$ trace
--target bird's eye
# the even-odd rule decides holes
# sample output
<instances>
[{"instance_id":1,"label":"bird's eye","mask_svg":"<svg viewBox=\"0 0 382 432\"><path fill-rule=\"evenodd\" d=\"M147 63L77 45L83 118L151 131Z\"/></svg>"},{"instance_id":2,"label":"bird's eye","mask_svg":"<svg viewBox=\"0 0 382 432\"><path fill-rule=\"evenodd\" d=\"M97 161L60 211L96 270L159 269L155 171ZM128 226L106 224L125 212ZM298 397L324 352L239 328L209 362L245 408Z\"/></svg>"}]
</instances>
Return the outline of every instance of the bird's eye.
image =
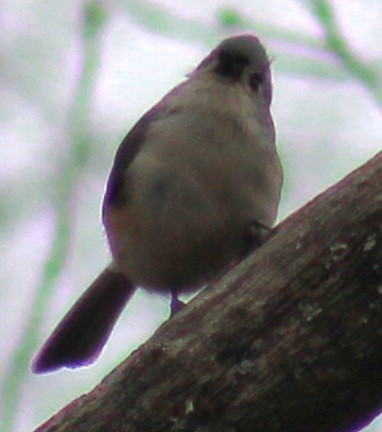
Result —
<instances>
[{"instance_id":1,"label":"bird's eye","mask_svg":"<svg viewBox=\"0 0 382 432\"><path fill-rule=\"evenodd\" d=\"M258 91L260 86L263 82L263 75L260 73L254 73L250 75L249 80L249 85L252 91L256 92Z\"/></svg>"}]
</instances>

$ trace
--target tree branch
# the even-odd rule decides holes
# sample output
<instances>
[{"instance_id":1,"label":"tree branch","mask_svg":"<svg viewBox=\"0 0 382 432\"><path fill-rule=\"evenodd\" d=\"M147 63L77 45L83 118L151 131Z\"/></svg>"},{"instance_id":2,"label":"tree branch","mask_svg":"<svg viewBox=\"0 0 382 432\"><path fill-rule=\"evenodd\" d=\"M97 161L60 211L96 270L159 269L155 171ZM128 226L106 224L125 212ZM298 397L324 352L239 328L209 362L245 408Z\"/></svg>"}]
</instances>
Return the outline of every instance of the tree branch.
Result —
<instances>
[{"instance_id":1,"label":"tree branch","mask_svg":"<svg viewBox=\"0 0 382 432\"><path fill-rule=\"evenodd\" d=\"M367 164L321 195L282 223L264 245L212 287L206 289L173 319L164 323L154 336L108 376L91 392L75 400L40 428L38 432L89 431L140 431L231 432L235 431L332 432L356 430L372 419L382 407L382 152Z\"/></svg>"}]
</instances>

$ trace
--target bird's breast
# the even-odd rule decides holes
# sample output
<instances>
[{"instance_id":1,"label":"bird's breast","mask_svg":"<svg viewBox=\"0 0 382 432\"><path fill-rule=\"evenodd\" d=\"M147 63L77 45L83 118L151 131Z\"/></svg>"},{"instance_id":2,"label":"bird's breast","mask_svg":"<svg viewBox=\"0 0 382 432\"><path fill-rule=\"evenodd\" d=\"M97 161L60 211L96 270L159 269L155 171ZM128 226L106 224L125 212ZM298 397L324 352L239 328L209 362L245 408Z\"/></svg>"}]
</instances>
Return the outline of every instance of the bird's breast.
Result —
<instances>
[{"instance_id":1,"label":"bird's breast","mask_svg":"<svg viewBox=\"0 0 382 432\"><path fill-rule=\"evenodd\" d=\"M104 217L106 230L115 262L135 283L156 289L183 289L203 283L234 261L240 259L247 250L246 230L253 221L271 226L275 217L273 208L277 207L280 185L272 186L273 166L277 165L278 159L274 149L274 130L268 130L254 120L252 125L246 113L209 106L207 101L203 110L203 103L199 103L199 109L189 107L171 107L172 115L164 116L152 123L146 134L145 143L125 173L125 186L128 190L128 199L124 206L107 208Z\"/></svg>"}]
</instances>

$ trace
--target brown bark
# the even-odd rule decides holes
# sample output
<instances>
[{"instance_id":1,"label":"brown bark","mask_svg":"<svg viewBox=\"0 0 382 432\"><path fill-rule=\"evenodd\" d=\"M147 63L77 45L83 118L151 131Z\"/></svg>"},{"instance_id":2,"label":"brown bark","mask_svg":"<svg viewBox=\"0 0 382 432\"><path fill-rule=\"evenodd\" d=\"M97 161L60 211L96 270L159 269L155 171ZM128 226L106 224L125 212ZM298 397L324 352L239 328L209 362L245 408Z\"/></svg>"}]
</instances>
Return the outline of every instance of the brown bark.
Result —
<instances>
[{"instance_id":1,"label":"brown bark","mask_svg":"<svg viewBox=\"0 0 382 432\"><path fill-rule=\"evenodd\" d=\"M282 223L264 245L212 287L206 289L177 316L163 324L153 337L108 376L92 392L73 401L37 431L104 431L243 432L250 431L314 432L355 431L372 419L382 408L382 152L367 164L324 193Z\"/></svg>"}]
</instances>

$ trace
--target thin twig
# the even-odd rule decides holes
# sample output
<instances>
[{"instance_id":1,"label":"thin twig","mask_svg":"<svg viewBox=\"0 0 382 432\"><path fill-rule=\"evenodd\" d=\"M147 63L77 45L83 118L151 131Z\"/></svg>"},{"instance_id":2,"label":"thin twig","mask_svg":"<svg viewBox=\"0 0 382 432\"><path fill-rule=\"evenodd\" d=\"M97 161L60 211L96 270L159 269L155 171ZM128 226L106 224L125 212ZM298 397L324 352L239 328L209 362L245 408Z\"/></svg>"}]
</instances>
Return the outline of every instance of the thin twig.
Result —
<instances>
[{"instance_id":1,"label":"thin twig","mask_svg":"<svg viewBox=\"0 0 382 432\"><path fill-rule=\"evenodd\" d=\"M78 182L85 165L89 151L86 126L90 99L98 71L99 55L99 42L102 26L105 21L105 14L95 0L85 5L82 35L83 49L82 66L80 75L69 116L71 135L71 145L59 171L52 204L55 212L55 232L50 252L43 267L41 281L31 302L30 312L27 318L21 342L14 352L1 390L3 405L3 416L0 428L2 432L7 432L13 430L18 412L18 408L23 388L28 377L30 360L38 342L40 329L44 318L44 314L55 292L56 284L68 256L72 232L73 198L74 193L78 186Z\"/></svg>"},{"instance_id":2,"label":"thin twig","mask_svg":"<svg viewBox=\"0 0 382 432\"><path fill-rule=\"evenodd\" d=\"M326 44L331 51L335 54L349 74L359 81L368 91L380 108L382 108L382 87L379 75L375 69L360 58L355 52L342 34L332 6L328 0L319 0L312 2L311 9L317 18L325 32Z\"/></svg>"}]
</instances>

